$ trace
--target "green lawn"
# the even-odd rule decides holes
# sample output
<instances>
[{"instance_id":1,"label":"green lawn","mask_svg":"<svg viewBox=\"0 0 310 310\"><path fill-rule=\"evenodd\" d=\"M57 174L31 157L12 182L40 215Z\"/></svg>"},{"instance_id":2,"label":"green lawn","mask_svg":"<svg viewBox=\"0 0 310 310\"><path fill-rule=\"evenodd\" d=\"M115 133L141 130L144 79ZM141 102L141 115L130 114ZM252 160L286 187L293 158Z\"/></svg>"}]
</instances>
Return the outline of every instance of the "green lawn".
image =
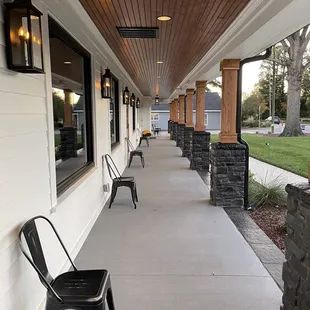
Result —
<instances>
[{"instance_id":1,"label":"green lawn","mask_svg":"<svg viewBox=\"0 0 310 310\"><path fill-rule=\"evenodd\" d=\"M54 139L55 137L55 146L56 148L59 144L60 146L60 136L59 134L55 134ZM77 138L77 143L82 143L82 139L81 135L78 135Z\"/></svg>"},{"instance_id":2,"label":"green lawn","mask_svg":"<svg viewBox=\"0 0 310 310\"><path fill-rule=\"evenodd\" d=\"M308 162L310 159L310 137L283 138L275 137L262 136L254 134L243 134L242 137L250 145L250 156L265 162L302 176L307 178L308 174ZM218 141L217 135L211 135L211 141L214 142ZM270 145L266 145L267 142Z\"/></svg>"}]
</instances>

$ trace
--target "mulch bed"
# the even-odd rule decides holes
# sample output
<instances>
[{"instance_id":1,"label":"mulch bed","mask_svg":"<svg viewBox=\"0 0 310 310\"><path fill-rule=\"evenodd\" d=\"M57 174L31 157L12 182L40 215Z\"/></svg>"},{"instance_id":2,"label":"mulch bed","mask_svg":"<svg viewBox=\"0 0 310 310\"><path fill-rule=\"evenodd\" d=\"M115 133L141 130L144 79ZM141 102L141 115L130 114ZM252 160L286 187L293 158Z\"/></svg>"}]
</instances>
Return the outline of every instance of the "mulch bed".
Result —
<instances>
[{"instance_id":1,"label":"mulch bed","mask_svg":"<svg viewBox=\"0 0 310 310\"><path fill-rule=\"evenodd\" d=\"M266 234L282 251L285 251L285 245L284 241L285 231L285 223L287 211L287 207L262 207L257 210L250 213L249 215L254 221Z\"/></svg>"},{"instance_id":2,"label":"mulch bed","mask_svg":"<svg viewBox=\"0 0 310 310\"><path fill-rule=\"evenodd\" d=\"M263 136L267 137L265 136L272 137L279 137L280 133L272 133L274 134L262 133L264 134L258 134L262 136ZM304 136L310 136L310 133L304 133Z\"/></svg>"}]
</instances>

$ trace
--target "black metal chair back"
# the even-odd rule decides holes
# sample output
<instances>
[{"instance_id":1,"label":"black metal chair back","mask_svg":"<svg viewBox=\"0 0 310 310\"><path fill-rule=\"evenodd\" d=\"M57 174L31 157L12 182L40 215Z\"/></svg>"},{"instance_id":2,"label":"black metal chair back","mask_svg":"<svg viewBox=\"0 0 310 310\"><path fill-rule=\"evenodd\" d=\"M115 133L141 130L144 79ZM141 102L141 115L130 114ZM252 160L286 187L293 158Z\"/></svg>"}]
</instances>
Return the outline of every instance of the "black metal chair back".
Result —
<instances>
[{"instance_id":1,"label":"black metal chair back","mask_svg":"<svg viewBox=\"0 0 310 310\"><path fill-rule=\"evenodd\" d=\"M127 136L125 139L127 142L129 149L129 150L134 151L135 149L130 140L129 138L128 140Z\"/></svg>"},{"instance_id":2,"label":"black metal chair back","mask_svg":"<svg viewBox=\"0 0 310 310\"><path fill-rule=\"evenodd\" d=\"M119 182L121 179L121 175L116 165L113 160L109 154L106 154L104 155L108 170L110 177L113 181L113 179L117 179Z\"/></svg>"},{"instance_id":3,"label":"black metal chair back","mask_svg":"<svg viewBox=\"0 0 310 310\"><path fill-rule=\"evenodd\" d=\"M62 247L72 266L75 271L77 271L76 267L69 255L53 224L46 217L42 216L36 216L25 223L21 229L19 235L19 241L21 250L27 259L38 274L39 278L41 282L46 288L58 301L62 302L62 298L58 295L51 285L54 279L49 272L45 259L42 247L37 228L36 221L40 219L45 221L49 224L56 236ZM22 240L23 235L26 242L30 253L30 257L28 254Z\"/></svg>"}]
</instances>

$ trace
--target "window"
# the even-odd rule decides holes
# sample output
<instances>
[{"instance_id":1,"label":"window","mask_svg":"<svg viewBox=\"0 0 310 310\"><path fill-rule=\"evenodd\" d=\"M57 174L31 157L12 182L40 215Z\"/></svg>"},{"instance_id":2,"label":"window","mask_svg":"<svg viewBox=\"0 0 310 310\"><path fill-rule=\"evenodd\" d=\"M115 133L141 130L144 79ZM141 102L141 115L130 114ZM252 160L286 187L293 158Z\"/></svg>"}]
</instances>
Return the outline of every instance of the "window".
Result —
<instances>
[{"instance_id":1,"label":"window","mask_svg":"<svg viewBox=\"0 0 310 310\"><path fill-rule=\"evenodd\" d=\"M204 118L205 126L209 125L208 124L208 113L205 113L205 120Z\"/></svg>"},{"instance_id":2,"label":"window","mask_svg":"<svg viewBox=\"0 0 310 310\"><path fill-rule=\"evenodd\" d=\"M119 85L118 80L114 77L112 77L112 90L111 94L112 94L110 102L110 127L111 145L112 147L116 145L119 141Z\"/></svg>"},{"instance_id":3,"label":"window","mask_svg":"<svg viewBox=\"0 0 310 310\"><path fill-rule=\"evenodd\" d=\"M136 128L136 108L134 105L132 113L133 129L134 131Z\"/></svg>"},{"instance_id":4,"label":"window","mask_svg":"<svg viewBox=\"0 0 310 310\"><path fill-rule=\"evenodd\" d=\"M151 113L151 120L154 121L158 121L159 119L159 113Z\"/></svg>"},{"instance_id":5,"label":"window","mask_svg":"<svg viewBox=\"0 0 310 310\"><path fill-rule=\"evenodd\" d=\"M53 20L49 17L50 50L53 92L53 109L55 148L57 195L62 193L93 166L93 140L92 117L91 78L91 63L90 54L83 48L62 28Z\"/></svg>"}]
</instances>

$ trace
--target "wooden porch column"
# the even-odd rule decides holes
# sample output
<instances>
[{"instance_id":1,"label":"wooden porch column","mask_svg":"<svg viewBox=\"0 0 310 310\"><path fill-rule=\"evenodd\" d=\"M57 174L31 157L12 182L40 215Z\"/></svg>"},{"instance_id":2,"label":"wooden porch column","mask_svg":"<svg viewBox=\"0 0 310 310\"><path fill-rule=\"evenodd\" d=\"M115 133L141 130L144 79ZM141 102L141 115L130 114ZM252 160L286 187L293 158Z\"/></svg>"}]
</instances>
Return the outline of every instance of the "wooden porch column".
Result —
<instances>
[{"instance_id":1,"label":"wooden porch column","mask_svg":"<svg viewBox=\"0 0 310 310\"><path fill-rule=\"evenodd\" d=\"M205 126L204 122L205 116L205 93L207 81L196 81L196 120L195 131L204 132L205 130Z\"/></svg>"},{"instance_id":2,"label":"wooden porch column","mask_svg":"<svg viewBox=\"0 0 310 310\"><path fill-rule=\"evenodd\" d=\"M174 99L174 121L177 122L178 122L178 99Z\"/></svg>"},{"instance_id":3,"label":"wooden porch column","mask_svg":"<svg viewBox=\"0 0 310 310\"><path fill-rule=\"evenodd\" d=\"M169 120L172 121L173 121L172 110L172 103L173 103L172 101L169 105Z\"/></svg>"},{"instance_id":4,"label":"wooden porch column","mask_svg":"<svg viewBox=\"0 0 310 310\"><path fill-rule=\"evenodd\" d=\"M69 89L65 89L64 92L65 97L64 100L64 127L71 127L73 126L72 117L72 110L74 102L74 93Z\"/></svg>"},{"instance_id":5,"label":"wooden porch column","mask_svg":"<svg viewBox=\"0 0 310 310\"><path fill-rule=\"evenodd\" d=\"M240 59L225 59L221 62L222 80L222 94L221 117L221 124L220 143L237 143L236 124L237 102L238 73L240 66Z\"/></svg>"},{"instance_id":6,"label":"wooden porch column","mask_svg":"<svg viewBox=\"0 0 310 310\"><path fill-rule=\"evenodd\" d=\"M194 127L193 120L193 101L194 89L186 89L186 96L187 94L186 103L186 127Z\"/></svg>"},{"instance_id":7,"label":"wooden porch column","mask_svg":"<svg viewBox=\"0 0 310 310\"><path fill-rule=\"evenodd\" d=\"M178 124L185 124L184 106L184 101L185 95L181 94L183 95L179 95L179 101L178 99L179 105L179 115Z\"/></svg>"}]
</instances>

